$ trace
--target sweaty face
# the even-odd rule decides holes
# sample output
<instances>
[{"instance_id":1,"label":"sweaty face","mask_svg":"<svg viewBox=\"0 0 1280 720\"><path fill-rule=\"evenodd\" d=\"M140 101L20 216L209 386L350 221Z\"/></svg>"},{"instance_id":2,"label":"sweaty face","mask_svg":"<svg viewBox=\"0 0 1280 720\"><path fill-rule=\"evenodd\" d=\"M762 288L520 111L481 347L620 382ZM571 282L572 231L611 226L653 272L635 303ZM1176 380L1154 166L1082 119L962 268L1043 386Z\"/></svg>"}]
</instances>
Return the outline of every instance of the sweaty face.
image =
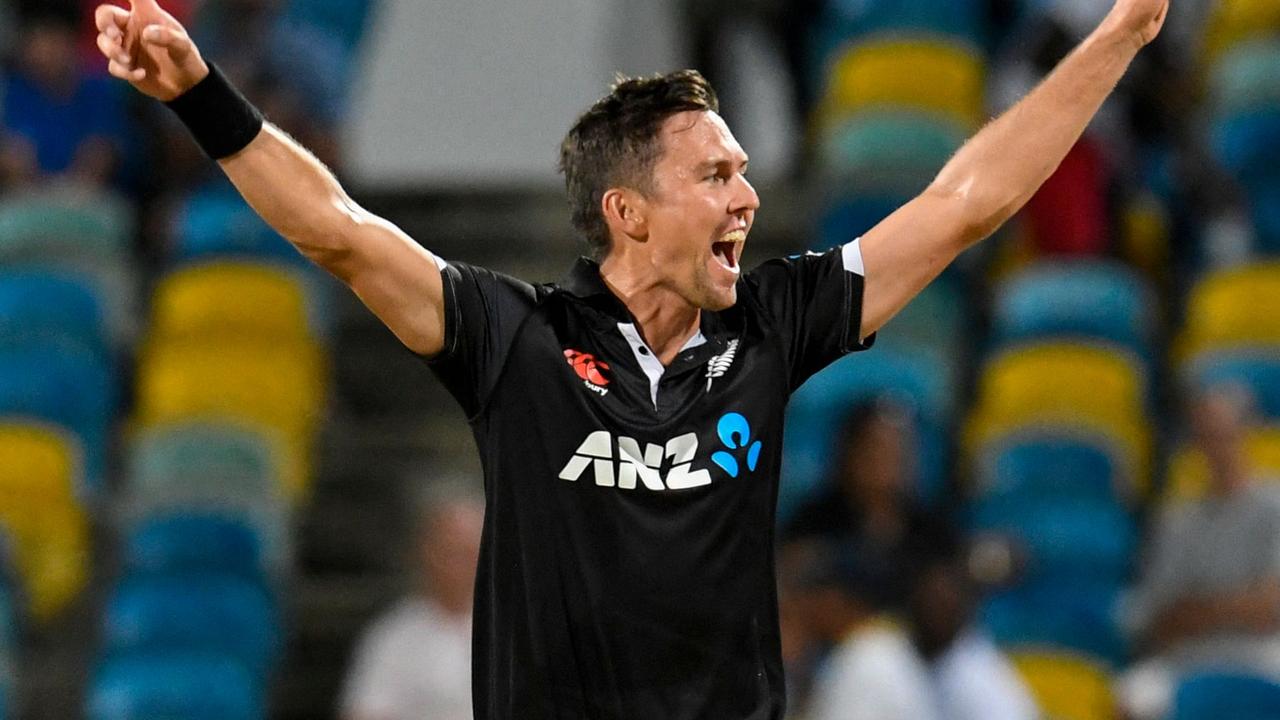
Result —
<instances>
[{"instance_id":1,"label":"sweaty face","mask_svg":"<svg viewBox=\"0 0 1280 720\"><path fill-rule=\"evenodd\" d=\"M722 119L714 112L688 111L668 118L661 131L662 152L653 169L653 191L647 202L648 247L651 262L671 290L695 307L714 311L729 308L736 302L736 282L741 271L742 250L760 200L745 176L747 156Z\"/></svg>"}]
</instances>

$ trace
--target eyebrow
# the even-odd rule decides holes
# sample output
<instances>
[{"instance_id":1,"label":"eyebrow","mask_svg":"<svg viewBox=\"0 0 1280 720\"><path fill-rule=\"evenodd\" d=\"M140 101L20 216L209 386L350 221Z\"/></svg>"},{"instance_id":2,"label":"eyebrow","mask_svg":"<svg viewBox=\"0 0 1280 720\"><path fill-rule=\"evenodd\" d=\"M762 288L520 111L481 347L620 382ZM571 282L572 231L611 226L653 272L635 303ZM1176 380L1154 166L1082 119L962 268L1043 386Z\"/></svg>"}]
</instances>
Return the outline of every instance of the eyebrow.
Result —
<instances>
[{"instance_id":1,"label":"eyebrow","mask_svg":"<svg viewBox=\"0 0 1280 720\"><path fill-rule=\"evenodd\" d=\"M697 166L699 170L708 169L714 169L726 164L732 165L733 161L731 158L719 157L703 161ZM739 167L746 168L749 163L749 158L745 156L741 160Z\"/></svg>"}]
</instances>

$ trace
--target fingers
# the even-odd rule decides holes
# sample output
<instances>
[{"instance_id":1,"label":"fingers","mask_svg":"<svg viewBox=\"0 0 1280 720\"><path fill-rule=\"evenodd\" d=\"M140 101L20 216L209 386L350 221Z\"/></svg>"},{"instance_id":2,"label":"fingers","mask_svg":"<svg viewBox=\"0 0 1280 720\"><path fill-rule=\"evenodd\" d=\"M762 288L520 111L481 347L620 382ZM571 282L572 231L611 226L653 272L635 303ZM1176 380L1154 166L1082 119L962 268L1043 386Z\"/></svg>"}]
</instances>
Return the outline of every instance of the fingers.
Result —
<instances>
[{"instance_id":1,"label":"fingers","mask_svg":"<svg viewBox=\"0 0 1280 720\"><path fill-rule=\"evenodd\" d=\"M121 8L113 5L105 4L98 6L95 10L95 23L99 32L107 33L113 30L118 33L122 33L126 27L131 13Z\"/></svg>"},{"instance_id":2,"label":"fingers","mask_svg":"<svg viewBox=\"0 0 1280 720\"><path fill-rule=\"evenodd\" d=\"M114 60L127 67L132 65L132 61L129 55L123 46L122 37L112 37L112 35L104 32L97 35L97 46L101 53L109 60Z\"/></svg>"},{"instance_id":3,"label":"fingers","mask_svg":"<svg viewBox=\"0 0 1280 720\"><path fill-rule=\"evenodd\" d=\"M190 37L184 32L175 28L158 25L151 25L144 29L142 35L143 42L155 46L165 48L173 60L180 61L191 53L193 46Z\"/></svg>"},{"instance_id":4,"label":"fingers","mask_svg":"<svg viewBox=\"0 0 1280 720\"><path fill-rule=\"evenodd\" d=\"M134 68L122 64L118 61L113 59L108 63L108 72L114 77L131 82L138 82L146 78L146 71L142 68Z\"/></svg>"}]
</instances>

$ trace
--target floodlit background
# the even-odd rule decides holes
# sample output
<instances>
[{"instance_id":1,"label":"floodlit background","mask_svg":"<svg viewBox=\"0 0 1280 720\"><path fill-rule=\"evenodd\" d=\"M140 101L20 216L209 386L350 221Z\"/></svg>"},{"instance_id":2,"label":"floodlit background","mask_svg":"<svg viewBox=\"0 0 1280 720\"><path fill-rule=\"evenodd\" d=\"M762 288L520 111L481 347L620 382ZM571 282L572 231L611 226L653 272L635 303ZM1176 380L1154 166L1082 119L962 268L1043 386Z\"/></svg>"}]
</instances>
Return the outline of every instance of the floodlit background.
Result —
<instances>
[{"instance_id":1,"label":"floodlit background","mask_svg":"<svg viewBox=\"0 0 1280 720\"><path fill-rule=\"evenodd\" d=\"M1280 718L1280 502L1269 479L1280 474L1280 0L1174 0L1170 19L1053 177L1014 222L964 256L881 333L875 350L842 360L800 389L791 405L778 514L778 571L789 701L794 718L836 719L853 697L871 719ZM165 109L108 76L95 48L91 0L0 0L0 642L0 718L469 718L469 593L479 524L477 457L464 417L429 372L344 289L311 267L253 215ZM560 137L615 76L697 67L717 86L725 117L750 155L762 206L746 262L850 241L924 187L962 141L1028 91L1109 9L1103 0L168 0L201 47L268 115L333 167L357 199L439 254L542 282L559 279L578 253L554 163Z\"/></svg>"}]
</instances>

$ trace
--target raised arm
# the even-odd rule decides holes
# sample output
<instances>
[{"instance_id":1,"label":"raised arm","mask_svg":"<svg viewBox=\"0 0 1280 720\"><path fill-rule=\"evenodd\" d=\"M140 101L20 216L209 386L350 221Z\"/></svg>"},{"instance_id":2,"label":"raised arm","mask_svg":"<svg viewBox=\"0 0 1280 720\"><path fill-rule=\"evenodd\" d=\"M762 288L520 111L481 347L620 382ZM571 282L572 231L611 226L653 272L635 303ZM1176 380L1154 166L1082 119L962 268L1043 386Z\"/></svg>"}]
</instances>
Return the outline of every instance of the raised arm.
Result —
<instances>
[{"instance_id":1,"label":"raised arm","mask_svg":"<svg viewBox=\"0 0 1280 720\"><path fill-rule=\"evenodd\" d=\"M268 122L249 131L250 142L217 162L252 208L304 255L346 283L407 347L420 354L432 355L442 350L444 327L442 279L434 257L391 223L364 210L348 196L331 172L297 142ZM177 99L208 78L211 71L183 27L152 0L133 0L129 10L107 4L97 7L98 47L109 62L109 73L130 82L137 90L166 103Z\"/></svg>"},{"instance_id":2,"label":"raised arm","mask_svg":"<svg viewBox=\"0 0 1280 720\"><path fill-rule=\"evenodd\" d=\"M1168 0L1118 0L1105 19L1036 89L974 136L955 155L926 190L866 233L860 242L866 274L861 332L864 337L879 329L966 248L987 237L1015 214L1053 173L1127 69L1137 52L1158 35L1168 10Z\"/></svg>"}]
</instances>

